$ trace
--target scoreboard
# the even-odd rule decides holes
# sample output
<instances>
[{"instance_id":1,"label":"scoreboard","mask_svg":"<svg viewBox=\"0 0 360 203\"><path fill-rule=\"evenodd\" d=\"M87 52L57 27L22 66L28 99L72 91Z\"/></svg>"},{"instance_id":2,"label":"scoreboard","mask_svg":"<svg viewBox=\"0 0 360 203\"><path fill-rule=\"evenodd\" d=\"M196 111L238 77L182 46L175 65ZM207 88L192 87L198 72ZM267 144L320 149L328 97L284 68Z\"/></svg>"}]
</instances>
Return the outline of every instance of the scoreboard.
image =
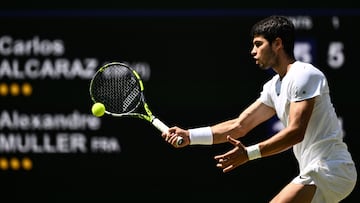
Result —
<instances>
[{"instance_id":1,"label":"scoreboard","mask_svg":"<svg viewBox=\"0 0 360 203\"><path fill-rule=\"evenodd\" d=\"M291 151L279 155L250 162L229 174L224 174L215 167L214 156L232 148L227 143L210 146L191 146L180 149L174 149L163 141L158 130L144 121L124 118L93 117L90 110L92 104L89 93L89 83L92 76L101 65L111 61L125 62L139 72L145 84L145 95L153 110L167 125L187 128L203 125L210 125L236 116L249 104L258 97L263 84L272 76L272 72L261 71L255 64L250 55L251 41L249 34L252 25L265 16L279 13L289 16L295 25L297 36L295 55L298 60L312 63L322 70L328 78L333 102L344 130L345 140L357 163L360 156L356 114L360 113L353 89L357 89L358 40L359 32L355 25L360 19L360 10L289 10L281 12L270 10L198 10L157 10L153 11L137 10L94 10L84 11L58 10L18 12L0 12L1 29L0 35L0 178L7 194L21 193L25 196L11 195L7 198L15 200L76 201L92 200L121 201L126 197L141 198L133 195L140 192L155 200L162 200L162 193L172 191L182 181L192 198L199 200L211 196L212 192L235 192L245 200L253 202L266 202L297 174L297 166ZM246 144L257 142L270 136L282 128L278 121L274 118L255 129L242 141ZM359 193L357 188L344 202L354 202ZM203 193L205 197L198 196L191 190ZM257 182L256 194L254 187L251 182ZM230 196L220 200L231 200Z\"/></svg>"}]
</instances>

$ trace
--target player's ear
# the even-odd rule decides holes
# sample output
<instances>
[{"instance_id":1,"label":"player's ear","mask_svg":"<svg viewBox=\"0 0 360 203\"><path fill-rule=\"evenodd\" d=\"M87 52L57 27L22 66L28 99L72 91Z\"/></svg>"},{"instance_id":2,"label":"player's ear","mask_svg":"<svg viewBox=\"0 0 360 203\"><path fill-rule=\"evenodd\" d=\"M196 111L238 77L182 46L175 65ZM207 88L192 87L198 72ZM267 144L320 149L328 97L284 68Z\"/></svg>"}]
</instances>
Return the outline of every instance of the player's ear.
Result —
<instances>
[{"instance_id":1,"label":"player's ear","mask_svg":"<svg viewBox=\"0 0 360 203\"><path fill-rule=\"evenodd\" d=\"M283 43L281 38L279 37L278 37L274 39L272 43L272 47L273 49L278 51L279 50L282 48L283 48Z\"/></svg>"}]
</instances>

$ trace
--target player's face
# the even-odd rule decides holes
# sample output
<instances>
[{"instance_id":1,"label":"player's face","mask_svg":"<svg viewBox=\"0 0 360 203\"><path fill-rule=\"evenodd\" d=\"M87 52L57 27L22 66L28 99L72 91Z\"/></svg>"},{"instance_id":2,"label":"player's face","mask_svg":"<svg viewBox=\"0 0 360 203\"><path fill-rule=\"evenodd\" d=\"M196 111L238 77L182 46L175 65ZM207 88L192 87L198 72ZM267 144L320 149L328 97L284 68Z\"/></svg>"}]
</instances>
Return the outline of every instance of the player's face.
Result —
<instances>
[{"instance_id":1,"label":"player's face","mask_svg":"<svg viewBox=\"0 0 360 203\"><path fill-rule=\"evenodd\" d=\"M253 47L251 51L251 54L255 60L255 62L260 68L265 70L266 69L270 68L275 63L276 57L275 58L276 55L271 48L271 46L270 44L264 37L260 36L255 36L253 39Z\"/></svg>"}]
</instances>

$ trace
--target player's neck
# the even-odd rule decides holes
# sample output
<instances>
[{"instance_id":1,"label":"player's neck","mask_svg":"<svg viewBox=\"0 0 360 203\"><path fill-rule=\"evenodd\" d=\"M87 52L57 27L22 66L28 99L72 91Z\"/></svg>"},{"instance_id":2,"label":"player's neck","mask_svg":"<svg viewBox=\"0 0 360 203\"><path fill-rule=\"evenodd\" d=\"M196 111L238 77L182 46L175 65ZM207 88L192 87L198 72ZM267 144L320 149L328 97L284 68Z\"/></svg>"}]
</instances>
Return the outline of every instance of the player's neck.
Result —
<instances>
[{"instance_id":1,"label":"player's neck","mask_svg":"<svg viewBox=\"0 0 360 203\"><path fill-rule=\"evenodd\" d=\"M275 73L276 71L279 76L280 78L280 80L284 77L291 67L292 65L295 61L294 59L290 59L292 60L287 60L280 64L275 68L274 69Z\"/></svg>"}]
</instances>

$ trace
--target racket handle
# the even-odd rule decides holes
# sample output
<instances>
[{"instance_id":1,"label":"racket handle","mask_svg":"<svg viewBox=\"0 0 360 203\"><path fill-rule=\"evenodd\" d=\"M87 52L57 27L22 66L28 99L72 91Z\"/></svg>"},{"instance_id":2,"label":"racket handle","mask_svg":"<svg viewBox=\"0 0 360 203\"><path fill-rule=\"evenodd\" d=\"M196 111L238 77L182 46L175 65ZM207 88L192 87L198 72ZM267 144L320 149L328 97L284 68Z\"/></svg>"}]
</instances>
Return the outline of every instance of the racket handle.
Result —
<instances>
[{"instance_id":1,"label":"racket handle","mask_svg":"<svg viewBox=\"0 0 360 203\"><path fill-rule=\"evenodd\" d=\"M154 118L152 122L152 123L156 128L162 132L167 132L169 128L169 127L157 118ZM177 141L177 145L181 145L183 143L183 139L180 135L177 139L178 139Z\"/></svg>"}]
</instances>

